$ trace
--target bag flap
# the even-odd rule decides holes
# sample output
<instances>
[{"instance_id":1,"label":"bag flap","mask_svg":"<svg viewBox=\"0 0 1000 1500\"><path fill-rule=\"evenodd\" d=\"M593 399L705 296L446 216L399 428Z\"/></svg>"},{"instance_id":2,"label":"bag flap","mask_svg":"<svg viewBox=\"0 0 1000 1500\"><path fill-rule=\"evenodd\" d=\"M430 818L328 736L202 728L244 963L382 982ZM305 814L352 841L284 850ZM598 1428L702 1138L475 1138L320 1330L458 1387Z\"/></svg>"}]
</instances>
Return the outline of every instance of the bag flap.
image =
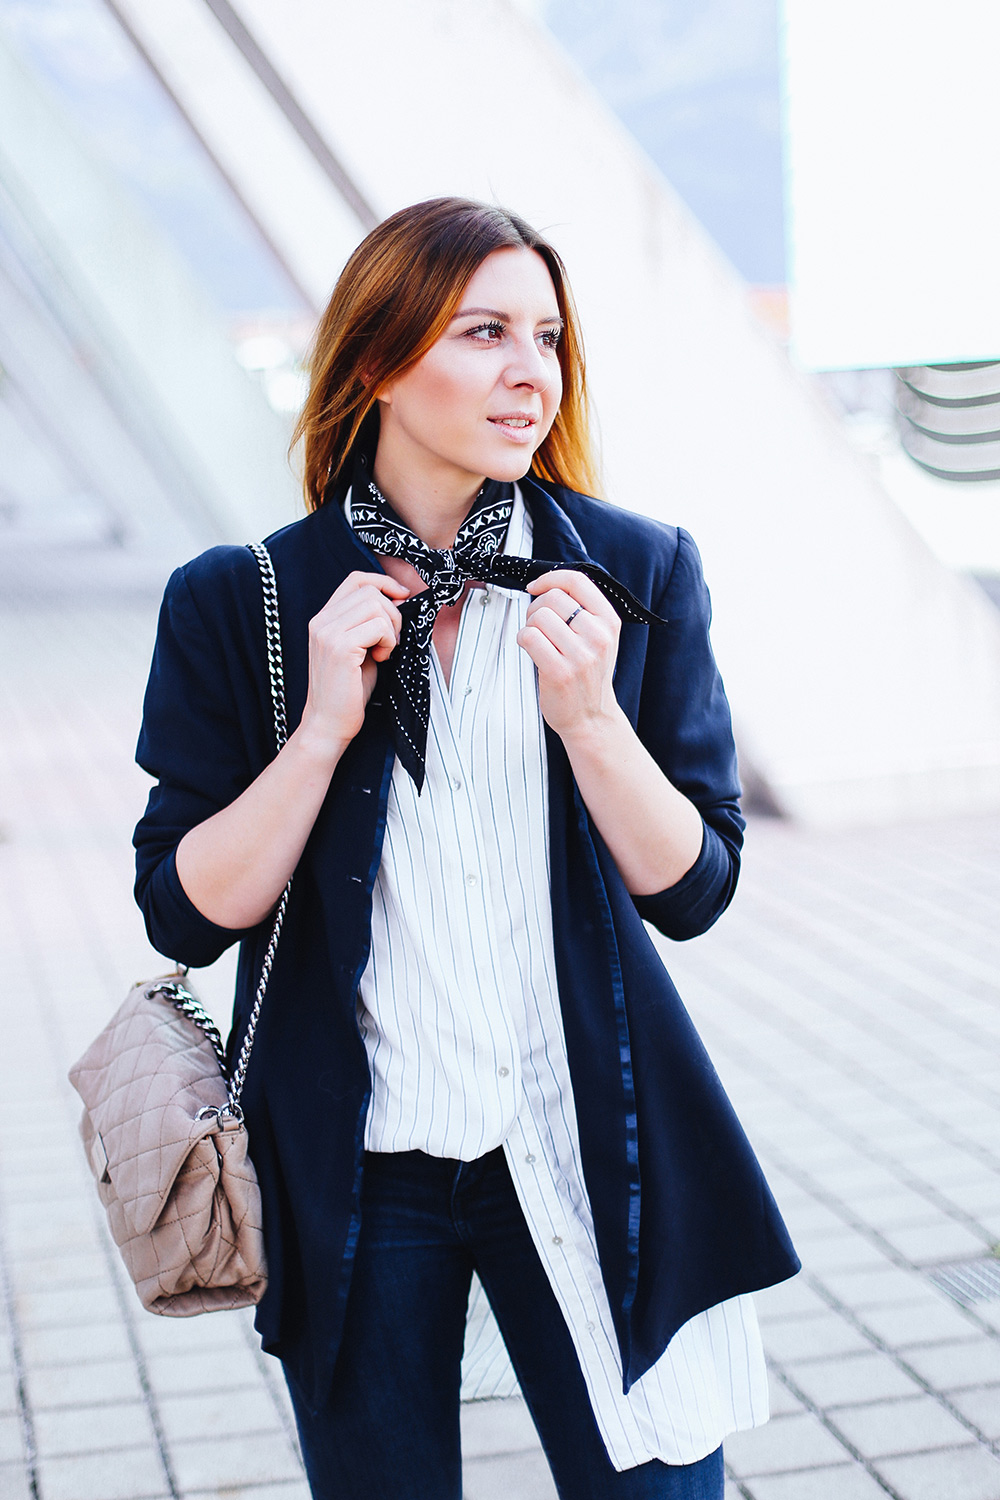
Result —
<instances>
[{"instance_id":1,"label":"bag flap","mask_svg":"<svg viewBox=\"0 0 1000 1500\"><path fill-rule=\"evenodd\" d=\"M220 1109L227 1103L227 1090L212 1046L199 1027L164 1000L145 996L150 981L135 987L101 1033L70 1071L70 1080L83 1100L92 1135L102 1143L96 1161L91 1147L91 1166L102 1164L130 1225L138 1235L146 1233L156 1224L176 1178L195 1145L221 1128L218 1118L197 1119L204 1108Z\"/></svg>"}]
</instances>

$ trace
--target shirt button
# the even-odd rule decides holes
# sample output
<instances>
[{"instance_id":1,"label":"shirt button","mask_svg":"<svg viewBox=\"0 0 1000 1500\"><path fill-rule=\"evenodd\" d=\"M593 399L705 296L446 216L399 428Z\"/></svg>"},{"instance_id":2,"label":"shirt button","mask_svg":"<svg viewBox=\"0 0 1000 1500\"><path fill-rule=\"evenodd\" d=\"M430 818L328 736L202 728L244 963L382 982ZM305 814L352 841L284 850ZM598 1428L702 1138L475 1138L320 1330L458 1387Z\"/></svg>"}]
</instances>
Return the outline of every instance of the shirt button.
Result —
<instances>
[{"instance_id":1,"label":"shirt button","mask_svg":"<svg viewBox=\"0 0 1000 1500\"><path fill-rule=\"evenodd\" d=\"M524 1158L526 1163L530 1165L535 1163L536 1159L535 1155L529 1152Z\"/></svg>"},{"instance_id":2,"label":"shirt button","mask_svg":"<svg viewBox=\"0 0 1000 1500\"><path fill-rule=\"evenodd\" d=\"M471 685L468 685L464 690L463 696L471 696L473 689Z\"/></svg>"},{"instance_id":3,"label":"shirt button","mask_svg":"<svg viewBox=\"0 0 1000 1500\"><path fill-rule=\"evenodd\" d=\"M474 887L477 883L477 877L473 872L466 875L466 882L469 887Z\"/></svg>"},{"instance_id":4,"label":"shirt button","mask_svg":"<svg viewBox=\"0 0 1000 1500\"><path fill-rule=\"evenodd\" d=\"M486 607L489 602L489 594L488 590L484 589L481 592L481 597L480 601L481 607Z\"/></svg>"},{"instance_id":5,"label":"shirt button","mask_svg":"<svg viewBox=\"0 0 1000 1500\"><path fill-rule=\"evenodd\" d=\"M593 1333L595 1330L595 1326L592 1322L588 1322L585 1324L585 1328L588 1333Z\"/></svg>"},{"instance_id":6,"label":"shirt button","mask_svg":"<svg viewBox=\"0 0 1000 1500\"><path fill-rule=\"evenodd\" d=\"M456 776L452 778L452 783L453 787L456 791L461 789L462 785L462 780Z\"/></svg>"},{"instance_id":7,"label":"shirt button","mask_svg":"<svg viewBox=\"0 0 1000 1500\"><path fill-rule=\"evenodd\" d=\"M509 1074L509 1069L505 1066L500 1066L498 1069L498 1075L501 1077L507 1077Z\"/></svg>"},{"instance_id":8,"label":"shirt button","mask_svg":"<svg viewBox=\"0 0 1000 1500\"><path fill-rule=\"evenodd\" d=\"M557 1235L552 1237L552 1244L556 1246L560 1246L563 1242L561 1236Z\"/></svg>"}]
</instances>

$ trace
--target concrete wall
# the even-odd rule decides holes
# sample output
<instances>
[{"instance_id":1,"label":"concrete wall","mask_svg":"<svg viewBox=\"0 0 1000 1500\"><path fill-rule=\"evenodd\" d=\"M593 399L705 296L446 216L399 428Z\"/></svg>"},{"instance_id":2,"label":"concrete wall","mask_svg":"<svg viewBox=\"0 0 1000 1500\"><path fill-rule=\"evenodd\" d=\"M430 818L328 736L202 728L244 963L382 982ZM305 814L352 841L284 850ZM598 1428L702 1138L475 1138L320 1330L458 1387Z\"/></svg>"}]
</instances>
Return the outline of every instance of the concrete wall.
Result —
<instances>
[{"instance_id":1,"label":"concrete wall","mask_svg":"<svg viewBox=\"0 0 1000 1500\"><path fill-rule=\"evenodd\" d=\"M879 485L874 470L848 447L834 418L749 313L738 278L607 109L523 8L506 0L365 0L203 2L200 25L215 19L219 65L205 77L182 65L181 9L139 0L118 4L162 60L179 59L173 73L207 136L253 193L269 232L299 249L301 271L319 295L343 258L343 196L308 165L309 151L270 105L258 111L246 145L218 121L237 117L254 74L232 36L244 26L362 196L381 214L430 195L458 193L505 202L549 233L568 262L583 316L611 499L694 531L716 599L715 639L745 752L783 810L814 823L871 820L1000 805L1000 617L974 587L938 562ZM299 216L305 179L328 200L318 263L313 219Z\"/></svg>"},{"instance_id":2,"label":"concrete wall","mask_svg":"<svg viewBox=\"0 0 1000 1500\"><path fill-rule=\"evenodd\" d=\"M164 560L176 561L192 550L191 541L247 540L294 518L300 509L296 483L286 462L287 424L272 411L252 379L237 363L221 323L177 255L85 147L75 128L0 40L0 210L6 227L4 303L11 317L16 307L21 337L8 316L4 334L24 388L35 387L41 404L54 414L83 469L91 468L129 539L164 551ZM157 476L151 488L144 487L143 464ZM110 465L130 453L115 475Z\"/></svg>"}]
</instances>

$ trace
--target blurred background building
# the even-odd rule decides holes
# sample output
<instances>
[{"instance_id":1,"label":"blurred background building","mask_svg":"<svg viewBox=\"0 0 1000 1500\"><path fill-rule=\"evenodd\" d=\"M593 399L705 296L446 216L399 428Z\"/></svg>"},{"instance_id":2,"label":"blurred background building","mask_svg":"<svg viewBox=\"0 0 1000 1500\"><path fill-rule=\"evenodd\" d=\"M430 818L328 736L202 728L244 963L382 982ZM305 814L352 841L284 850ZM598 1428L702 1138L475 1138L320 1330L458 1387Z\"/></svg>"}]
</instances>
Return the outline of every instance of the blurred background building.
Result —
<instances>
[{"instance_id":1,"label":"blurred background building","mask_svg":"<svg viewBox=\"0 0 1000 1500\"><path fill-rule=\"evenodd\" d=\"M257 537L301 513L286 453L311 325L352 246L385 213L423 197L454 192L508 203L548 233L566 258L583 315L610 498L694 531L716 599L715 641L734 708L746 779L758 806L820 825L1000 807L1000 616L988 598L1000 571L1000 327L990 273L999 249L986 183L999 163L988 74L969 87L967 63L997 55L977 28L997 26L980 0L957 0L943 38L929 2L833 5L820 0L760 0L382 0L170 0L0 0L0 579L15 594L43 569L49 582L161 581L168 567L216 540Z\"/></svg>"}]
</instances>

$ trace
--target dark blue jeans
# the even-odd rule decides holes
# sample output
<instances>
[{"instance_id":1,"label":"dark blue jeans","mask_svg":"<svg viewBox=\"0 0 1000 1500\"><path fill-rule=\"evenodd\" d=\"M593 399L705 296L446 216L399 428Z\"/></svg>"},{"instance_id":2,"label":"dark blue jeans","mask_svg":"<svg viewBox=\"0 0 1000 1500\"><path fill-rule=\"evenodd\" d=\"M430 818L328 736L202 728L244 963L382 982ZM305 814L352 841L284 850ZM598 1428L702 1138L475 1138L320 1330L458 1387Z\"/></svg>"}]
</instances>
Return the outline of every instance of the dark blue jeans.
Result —
<instances>
[{"instance_id":1,"label":"dark blue jeans","mask_svg":"<svg viewBox=\"0 0 1000 1500\"><path fill-rule=\"evenodd\" d=\"M722 1449L692 1465L671 1466L655 1460L622 1472L614 1470L601 1440L573 1344L520 1210L502 1149L472 1163L432 1158L420 1152L366 1155L361 1227L342 1340L329 1401L317 1415L310 1415L290 1384L309 1481L316 1500L462 1500L459 1411L460 1367L472 1271L477 1271L499 1325L561 1497L570 1500L721 1500L723 1493Z\"/></svg>"}]
</instances>

